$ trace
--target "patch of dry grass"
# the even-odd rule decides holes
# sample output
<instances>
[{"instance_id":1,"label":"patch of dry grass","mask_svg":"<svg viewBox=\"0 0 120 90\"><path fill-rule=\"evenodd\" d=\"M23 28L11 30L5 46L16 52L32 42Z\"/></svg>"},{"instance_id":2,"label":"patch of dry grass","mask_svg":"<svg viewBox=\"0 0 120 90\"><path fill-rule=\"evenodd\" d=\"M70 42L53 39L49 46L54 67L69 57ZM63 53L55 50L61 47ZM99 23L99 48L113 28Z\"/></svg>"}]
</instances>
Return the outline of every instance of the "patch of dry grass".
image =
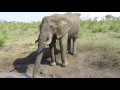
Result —
<instances>
[{"instance_id":1,"label":"patch of dry grass","mask_svg":"<svg viewBox=\"0 0 120 90\"><path fill-rule=\"evenodd\" d=\"M78 42L79 46L78 44L78 49L81 50L85 50L95 48L100 48L108 51L111 50L118 50L119 49L120 51L120 45L119 47L120 43L120 37L119 39L120 33L113 32L101 33L93 33L85 32L87 33L82 33L82 34L79 39Z\"/></svg>"}]
</instances>

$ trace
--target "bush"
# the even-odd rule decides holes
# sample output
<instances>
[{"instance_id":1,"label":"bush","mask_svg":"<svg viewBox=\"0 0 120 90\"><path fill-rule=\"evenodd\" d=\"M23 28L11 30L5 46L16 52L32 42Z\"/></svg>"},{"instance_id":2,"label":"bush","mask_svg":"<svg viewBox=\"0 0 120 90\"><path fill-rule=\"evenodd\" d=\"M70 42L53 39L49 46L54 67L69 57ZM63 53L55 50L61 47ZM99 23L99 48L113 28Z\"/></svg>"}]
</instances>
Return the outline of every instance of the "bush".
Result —
<instances>
[{"instance_id":1,"label":"bush","mask_svg":"<svg viewBox=\"0 0 120 90\"><path fill-rule=\"evenodd\" d=\"M0 38L0 47L4 47L6 39L8 39L7 34L3 34L5 35L1 35Z\"/></svg>"},{"instance_id":2,"label":"bush","mask_svg":"<svg viewBox=\"0 0 120 90\"><path fill-rule=\"evenodd\" d=\"M110 29L109 25L104 24L100 25L101 24L97 25L93 28L93 33L100 32L104 32L104 33L109 31L109 27Z\"/></svg>"},{"instance_id":3,"label":"bush","mask_svg":"<svg viewBox=\"0 0 120 90\"><path fill-rule=\"evenodd\" d=\"M0 39L0 47L3 47L4 45L4 40Z\"/></svg>"}]
</instances>

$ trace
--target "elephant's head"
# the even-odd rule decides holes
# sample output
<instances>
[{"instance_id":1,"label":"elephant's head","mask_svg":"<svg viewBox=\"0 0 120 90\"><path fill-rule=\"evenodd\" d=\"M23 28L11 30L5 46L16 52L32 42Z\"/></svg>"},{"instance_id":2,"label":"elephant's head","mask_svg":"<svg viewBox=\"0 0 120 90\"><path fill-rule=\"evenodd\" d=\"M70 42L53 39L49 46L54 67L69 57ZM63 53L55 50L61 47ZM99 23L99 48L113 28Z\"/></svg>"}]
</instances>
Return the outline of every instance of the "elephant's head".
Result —
<instances>
[{"instance_id":1,"label":"elephant's head","mask_svg":"<svg viewBox=\"0 0 120 90\"><path fill-rule=\"evenodd\" d=\"M45 44L50 44L52 40L54 34L55 36L56 34L57 38L60 38L66 34L71 28L71 23L69 19L66 19L68 18L62 15L56 14L55 15L44 17L40 25L40 34L38 40L38 55L37 55L35 68L33 74L33 78L34 76L34 72L35 74L38 69L42 56L43 52L43 47L44 49Z\"/></svg>"},{"instance_id":2,"label":"elephant's head","mask_svg":"<svg viewBox=\"0 0 120 90\"><path fill-rule=\"evenodd\" d=\"M45 35L42 33L46 33L47 34L43 37L47 36L48 40L50 41L52 37L52 36L56 34L57 38L61 38L63 36L69 31L71 27L71 23L69 19L66 18L68 17L64 17L66 16L55 14L57 15L48 16L44 18L43 18L42 22L40 26L41 32L41 36L42 34ZM50 44L50 43L51 42L47 43Z\"/></svg>"}]
</instances>

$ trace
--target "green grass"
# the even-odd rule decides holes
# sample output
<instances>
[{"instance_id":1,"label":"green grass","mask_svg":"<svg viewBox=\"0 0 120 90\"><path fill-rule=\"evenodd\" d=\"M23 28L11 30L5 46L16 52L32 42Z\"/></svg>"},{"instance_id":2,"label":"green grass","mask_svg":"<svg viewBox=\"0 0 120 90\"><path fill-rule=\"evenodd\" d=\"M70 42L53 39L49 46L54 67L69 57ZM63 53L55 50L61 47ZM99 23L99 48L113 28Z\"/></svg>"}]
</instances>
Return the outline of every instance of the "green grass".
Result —
<instances>
[{"instance_id":1,"label":"green grass","mask_svg":"<svg viewBox=\"0 0 120 90\"><path fill-rule=\"evenodd\" d=\"M78 49L81 50L86 50L96 48L100 48L108 51L113 50L120 50L120 45L119 47L120 43L120 39L119 36L120 38L120 33L112 32L114 31L110 31L106 33L101 32L97 33L85 32L81 32L81 35L78 41L79 45Z\"/></svg>"},{"instance_id":2,"label":"green grass","mask_svg":"<svg viewBox=\"0 0 120 90\"><path fill-rule=\"evenodd\" d=\"M30 39L31 43L34 38L37 38L39 33L39 31L38 27L40 23L41 22L34 22L32 23L0 23L0 45L1 49L2 47L6 48L4 47L9 47L23 44L25 42L29 41L29 38L31 39L31 41ZM33 39L30 38L31 37L33 37Z\"/></svg>"},{"instance_id":3,"label":"green grass","mask_svg":"<svg viewBox=\"0 0 120 90\"><path fill-rule=\"evenodd\" d=\"M117 20L109 20L99 21L99 22L95 20L81 20L81 31L79 35L78 45L78 49L81 50L86 50L94 48L101 48L105 50L120 50L120 46L119 48L120 42L120 32L119 21ZM38 29L40 22L24 23L14 23L10 22L12 23L0 23L0 48L12 47L16 46L20 46L24 48L26 48L32 44L38 37L39 33L39 29ZM37 45L36 46L37 48Z\"/></svg>"}]
</instances>

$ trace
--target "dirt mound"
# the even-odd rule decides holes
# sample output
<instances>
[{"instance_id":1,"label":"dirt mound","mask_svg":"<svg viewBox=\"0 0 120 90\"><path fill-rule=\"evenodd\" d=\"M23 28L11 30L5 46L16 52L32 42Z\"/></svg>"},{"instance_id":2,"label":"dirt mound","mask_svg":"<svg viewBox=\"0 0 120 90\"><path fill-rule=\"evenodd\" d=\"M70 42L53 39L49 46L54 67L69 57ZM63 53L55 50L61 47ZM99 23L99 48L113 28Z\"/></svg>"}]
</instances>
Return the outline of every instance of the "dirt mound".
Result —
<instances>
[{"instance_id":1,"label":"dirt mound","mask_svg":"<svg viewBox=\"0 0 120 90\"><path fill-rule=\"evenodd\" d=\"M69 54L67 55L69 64L68 67L61 67L61 55L59 51L58 51L56 56L57 58L58 65L56 66L51 66L49 65L50 61L50 56L49 49L46 49L41 63L41 66L37 74L37 77L40 78L120 78L120 52L118 51L116 51L106 52L98 48L90 50L87 51L79 52L77 56L76 56ZM17 58L10 61L12 62L3 62L0 66L0 78L30 78L33 71L34 63L35 63L36 51L33 51L32 53L28 55L29 54L23 53L21 55L19 51L20 56L19 57L21 58ZM26 54L26 57L22 57L25 56ZM16 57L15 55L14 59ZM18 54L13 54L16 55Z\"/></svg>"}]
</instances>

